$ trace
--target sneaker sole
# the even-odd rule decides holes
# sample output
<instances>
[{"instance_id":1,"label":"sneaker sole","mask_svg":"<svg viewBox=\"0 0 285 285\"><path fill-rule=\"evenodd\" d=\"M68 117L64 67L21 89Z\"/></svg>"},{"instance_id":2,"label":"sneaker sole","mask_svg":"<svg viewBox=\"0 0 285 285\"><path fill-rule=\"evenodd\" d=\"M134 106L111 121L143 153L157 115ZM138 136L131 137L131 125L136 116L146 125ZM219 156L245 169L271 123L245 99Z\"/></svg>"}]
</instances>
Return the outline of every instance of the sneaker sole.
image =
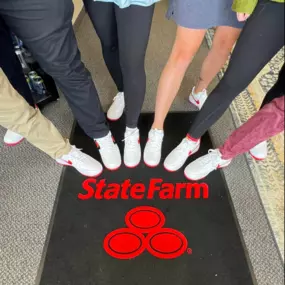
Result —
<instances>
[{"instance_id":1,"label":"sneaker sole","mask_svg":"<svg viewBox=\"0 0 285 285\"><path fill-rule=\"evenodd\" d=\"M251 156L251 157L257 161L263 161L266 157L263 158L259 158L255 156L249 151L249 153Z\"/></svg>"},{"instance_id":2,"label":"sneaker sole","mask_svg":"<svg viewBox=\"0 0 285 285\"><path fill-rule=\"evenodd\" d=\"M170 170L165 167L165 165L163 165L165 170L171 173L178 171L180 168L176 170Z\"/></svg>"},{"instance_id":3,"label":"sneaker sole","mask_svg":"<svg viewBox=\"0 0 285 285\"><path fill-rule=\"evenodd\" d=\"M110 171L114 171L118 170L121 166L121 163L118 167L114 168L109 168L104 165L106 169Z\"/></svg>"},{"instance_id":4,"label":"sneaker sole","mask_svg":"<svg viewBox=\"0 0 285 285\"><path fill-rule=\"evenodd\" d=\"M130 169L136 168L140 163L141 161L140 159L139 163L133 166L128 166L128 165L124 163L125 167L129 168Z\"/></svg>"},{"instance_id":5,"label":"sneaker sole","mask_svg":"<svg viewBox=\"0 0 285 285\"><path fill-rule=\"evenodd\" d=\"M107 119L110 121L115 122L119 120L121 118L124 112L121 114L121 116L117 117L119 118L113 119L108 117L108 116L107 114Z\"/></svg>"},{"instance_id":6,"label":"sneaker sole","mask_svg":"<svg viewBox=\"0 0 285 285\"><path fill-rule=\"evenodd\" d=\"M196 150L195 148L192 153L189 155L188 155L187 159L194 154L199 151L201 144L201 142ZM171 173L175 172L181 169L185 163L181 166L181 167L176 170L171 170L167 169L165 165L163 164L165 170Z\"/></svg>"},{"instance_id":7,"label":"sneaker sole","mask_svg":"<svg viewBox=\"0 0 285 285\"><path fill-rule=\"evenodd\" d=\"M62 166L66 166L71 167L75 169L77 171L82 175L85 177L90 177L95 178L99 176L103 173L103 169L102 168L101 172L95 175L90 175L90 176L85 174L81 172L77 169L71 165L57 162L57 164L61 165Z\"/></svg>"},{"instance_id":8,"label":"sneaker sole","mask_svg":"<svg viewBox=\"0 0 285 285\"><path fill-rule=\"evenodd\" d=\"M147 167L152 168L153 168L157 167L160 163L159 161L159 163L155 165L151 165L147 163L144 161L144 163Z\"/></svg>"},{"instance_id":9,"label":"sneaker sole","mask_svg":"<svg viewBox=\"0 0 285 285\"><path fill-rule=\"evenodd\" d=\"M121 117L120 117L117 119L112 119L107 117L108 120L112 122L114 122L118 121Z\"/></svg>"},{"instance_id":10,"label":"sneaker sole","mask_svg":"<svg viewBox=\"0 0 285 285\"><path fill-rule=\"evenodd\" d=\"M11 147L15 146L21 143L25 138L22 138L21 140L15 143L8 143L4 142L5 145Z\"/></svg>"},{"instance_id":11,"label":"sneaker sole","mask_svg":"<svg viewBox=\"0 0 285 285\"><path fill-rule=\"evenodd\" d=\"M184 175L186 179L190 181L195 181L193 182L198 181L199 181L207 177L208 176L205 176L201 178L197 179L189 178L184 171Z\"/></svg>"}]
</instances>

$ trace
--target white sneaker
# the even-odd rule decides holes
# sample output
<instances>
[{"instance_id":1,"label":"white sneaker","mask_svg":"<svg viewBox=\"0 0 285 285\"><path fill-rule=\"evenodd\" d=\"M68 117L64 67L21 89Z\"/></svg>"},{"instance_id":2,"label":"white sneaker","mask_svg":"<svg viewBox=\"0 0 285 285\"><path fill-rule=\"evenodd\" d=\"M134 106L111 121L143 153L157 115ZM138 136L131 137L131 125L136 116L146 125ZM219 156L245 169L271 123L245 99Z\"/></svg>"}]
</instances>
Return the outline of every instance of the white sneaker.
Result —
<instances>
[{"instance_id":1,"label":"white sneaker","mask_svg":"<svg viewBox=\"0 0 285 285\"><path fill-rule=\"evenodd\" d=\"M265 141L260 143L254 147L249 151L250 155L256 160L264 160L267 156L268 152L267 145L267 141Z\"/></svg>"},{"instance_id":2,"label":"white sneaker","mask_svg":"<svg viewBox=\"0 0 285 285\"><path fill-rule=\"evenodd\" d=\"M151 167L155 167L160 163L161 157L162 144L163 140L164 134L163 130L153 129L152 128L149 132L148 136L148 140L145 147L144 152L144 162L147 166Z\"/></svg>"},{"instance_id":3,"label":"white sneaker","mask_svg":"<svg viewBox=\"0 0 285 285\"><path fill-rule=\"evenodd\" d=\"M18 144L24 140L24 137L21 135L14 132L10 130L7 130L7 131L4 137L4 143L9 146L14 146Z\"/></svg>"},{"instance_id":4,"label":"white sneaker","mask_svg":"<svg viewBox=\"0 0 285 285\"><path fill-rule=\"evenodd\" d=\"M188 136L187 137L183 139L181 143L167 156L164 162L164 166L166 170L171 172L179 170L184 164L189 156L195 153L199 150L200 146L200 139L196 141L191 140Z\"/></svg>"},{"instance_id":5,"label":"white sneaker","mask_svg":"<svg viewBox=\"0 0 285 285\"><path fill-rule=\"evenodd\" d=\"M124 149L124 162L125 166L129 168L133 168L137 166L140 162L141 158L141 150L139 134L139 130L136 128L128 128L127 126L126 131L124 137L125 146Z\"/></svg>"},{"instance_id":6,"label":"white sneaker","mask_svg":"<svg viewBox=\"0 0 285 285\"><path fill-rule=\"evenodd\" d=\"M118 147L110 132L105 136L105 137L97 139L94 140L97 147L98 147L103 163L107 169L112 170L117 170L121 165L121 155Z\"/></svg>"},{"instance_id":7,"label":"white sneaker","mask_svg":"<svg viewBox=\"0 0 285 285\"><path fill-rule=\"evenodd\" d=\"M189 102L196 106L199 110L201 109L207 98L207 93L206 89L196 94L195 91L195 87L193 87L191 94L189 96Z\"/></svg>"},{"instance_id":8,"label":"white sneaker","mask_svg":"<svg viewBox=\"0 0 285 285\"><path fill-rule=\"evenodd\" d=\"M125 106L124 93L122 92L120 92L113 98L113 102L110 107L107 113L107 118L112 121L114 121L118 120L122 116Z\"/></svg>"},{"instance_id":9,"label":"white sneaker","mask_svg":"<svg viewBox=\"0 0 285 285\"><path fill-rule=\"evenodd\" d=\"M102 173L103 169L102 165L96 160L90 156L84 153L79 149L78 149L74 146L72 146L72 150L67 154L56 160L59 164L67 166L71 166L73 167L84 176L92 177L96 177Z\"/></svg>"},{"instance_id":10,"label":"white sneaker","mask_svg":"<svg viewBox=\"0 0 285 285\"><path fill-rule=\"evenodd\" d=\"M231 160L224 160L220 157L223 157L218 149L214 150L209 150L208 154L205 155L197 159L186 167L184 171L185 177L190 180L199 180L204 178L211 172L217 169L219 169L227 166L230 164Z\"/></svg>"}]
</instances>

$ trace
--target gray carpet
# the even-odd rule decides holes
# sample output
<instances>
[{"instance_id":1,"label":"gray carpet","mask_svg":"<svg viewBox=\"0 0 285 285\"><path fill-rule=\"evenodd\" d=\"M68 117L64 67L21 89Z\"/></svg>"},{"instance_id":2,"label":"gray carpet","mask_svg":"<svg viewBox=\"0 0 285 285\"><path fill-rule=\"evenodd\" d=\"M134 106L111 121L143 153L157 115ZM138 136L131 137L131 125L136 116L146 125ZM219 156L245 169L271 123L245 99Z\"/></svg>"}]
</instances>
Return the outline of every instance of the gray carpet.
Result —
<instances>
[{"instance_id":1,"label":"gray carpet","mask_svg":"<svg viewBox=\"0 0 285 285\"><path fill-rule=\"evenodd\" d=\"M0 285L31 285L36 284L37 276L42 257L46 236L61 173L61 167L55 164L49 157L25 142L14 148L5 147L0 139L0 274ZM249 251L249 257L259 285L283 285L283 268L266 218L245 159L242 155L230 167L225 170L225 176L228 183L246 245ZM160 3L156 9L148 51L146 65L148 81L147 93L143 111L153 111L158 78L170 52L175 33L175 25L164 18L166 3ZM108 106L116 92L115 87L102 60L100 45L87 16L85 16L77 32L78 41L82 56L96 83L104 110ZM205 42L188 71L179 94L171 110L190 110L190 106L187 102L187 97L197 78L202 60L207 55L207 46ZM64 136L69 136L73 121L71 113L63 97L59 102L53 103L45 108L44 113L59 129ZM228 111L210 132L215 143L219 144L224 140L226 135L234 129L231 116ZM5 130L0 127L0 137L4 136Z\"/></svg>"}]
</instances>

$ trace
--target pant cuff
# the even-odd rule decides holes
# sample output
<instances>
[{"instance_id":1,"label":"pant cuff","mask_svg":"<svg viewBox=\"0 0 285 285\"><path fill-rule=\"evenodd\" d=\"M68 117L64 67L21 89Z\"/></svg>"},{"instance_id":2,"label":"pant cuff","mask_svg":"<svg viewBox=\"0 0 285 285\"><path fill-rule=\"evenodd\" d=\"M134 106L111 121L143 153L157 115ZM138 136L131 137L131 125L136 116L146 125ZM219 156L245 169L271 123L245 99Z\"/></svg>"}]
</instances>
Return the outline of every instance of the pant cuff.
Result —
<instances>
[{"instance_id":1,"label":"pant cuff","mask_svg":"<svg viewBox=\"0 0 285 285\"><path fill-rule=\"evenodd\" d=\"M67 155L72 149L72 146L70 144L68 139L65 139L65 141L66 143L64 147L57 151L54 155L55 156L51 156L55 159L58 159L62 157L63 155Z\"/></svg>"},{"instance_id":2,"label":"pant cuff","mask_svg":"<svg viewBox=\"0 0 285 285\"><path fill-rule=\"evenodd\" d=\"M221 158L224 160L229 160L235 158L233 157L228 155L230 154L228 154L224 151L222 147L220 148L219 149L219 150L222 156Z\"/></svg>"},{"instance_id":3,"label":"pant cuff","mask_svg":"<svg viewBox=\"0 0 285 285\"><path fill-rule=\"evenodd\" d=\"M96 140L104 137L107 136L110 131L109 129L96 133L93 137L93 140Z\"/></svg>"}]
</instances>

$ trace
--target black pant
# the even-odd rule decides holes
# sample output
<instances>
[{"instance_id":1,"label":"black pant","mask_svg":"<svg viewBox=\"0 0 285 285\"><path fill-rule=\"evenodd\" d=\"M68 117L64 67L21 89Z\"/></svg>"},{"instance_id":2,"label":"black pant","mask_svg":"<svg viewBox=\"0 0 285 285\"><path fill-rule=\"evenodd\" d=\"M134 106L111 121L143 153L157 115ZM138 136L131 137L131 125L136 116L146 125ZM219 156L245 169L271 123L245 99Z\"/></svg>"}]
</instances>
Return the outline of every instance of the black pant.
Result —
<instances>
[{"instance_id":1,"label":"black pant","mask_svg":"<svg viewBox=\"0 0 285 285\"><path fill-rule=\"evenodd\" d=\"M104 60L111 75L117 87L120 92L124 91L126 106L126 123L128 127L136 127L143 103L146 89L146 79L144 63L145 63L145 56L150 32L154 9L154 5L147 7L133 5L127 8L121 9L114 3L95 2L92 0L84 0L85 7L90 17L97 34L101 42Z\"/></svg>"},{"instance_id":2,"label":"black pant","mask_svg":"<svg viewBox=\"0 0 285 285\"><path fill-rule=\"evenodd\" d=\"M82 62L80 53L78 49L76 40L72 24L72 17L74 8L72 0L0 0L0 15L4 20L7 25L24 43L32 54L34 59L38 62L43 70L52 77L65 96L72 111L79 124L88 136L92 138L100 138L108 134L109 130L103 110L101 106L97 91L95 87L90 74Z\"/></svg>"},{"instance_id":3,"label":"black pant","mask_svg":"<svg viewBox=\"0 0 285 285\"><path fill-rule=\"evenodd\" d=\"M6 25L2 18L0 16L0 66L13 87L27 102L27 103L33 107L35 105L33 97L27 82L25 78L21 64L15 53L13 44L9 28Z\"/></svg>"},{"instance_id":4,"label":"black pant","mask_svg":"<svg viewBox=\"0 0 285 285\"><path fill-rule=\"evenodd\" d=\"M285 95L285 64L283 64L279 74L278 79L274 86L269 90L264 98L264 99L260 108L260 109L264 107L265 105L269 103L273 100L277 98Z\"/></svg>"},{"instance_id":5,"label":"black pant","mask_svg":"<svg viewBox=\"0 0 285 285\"><path fill-rule=\"evenodd\" d=\"M233 100L245 89L271 59L284 45L284 4L273 2L269 0L260 0L255 10L247 22L238 40L234 50L227 70L222 79L213 91L198 114L190 128L189 135L195 138L199 138L220 118L230 105Z\"/></svg>"}]
</instances>

